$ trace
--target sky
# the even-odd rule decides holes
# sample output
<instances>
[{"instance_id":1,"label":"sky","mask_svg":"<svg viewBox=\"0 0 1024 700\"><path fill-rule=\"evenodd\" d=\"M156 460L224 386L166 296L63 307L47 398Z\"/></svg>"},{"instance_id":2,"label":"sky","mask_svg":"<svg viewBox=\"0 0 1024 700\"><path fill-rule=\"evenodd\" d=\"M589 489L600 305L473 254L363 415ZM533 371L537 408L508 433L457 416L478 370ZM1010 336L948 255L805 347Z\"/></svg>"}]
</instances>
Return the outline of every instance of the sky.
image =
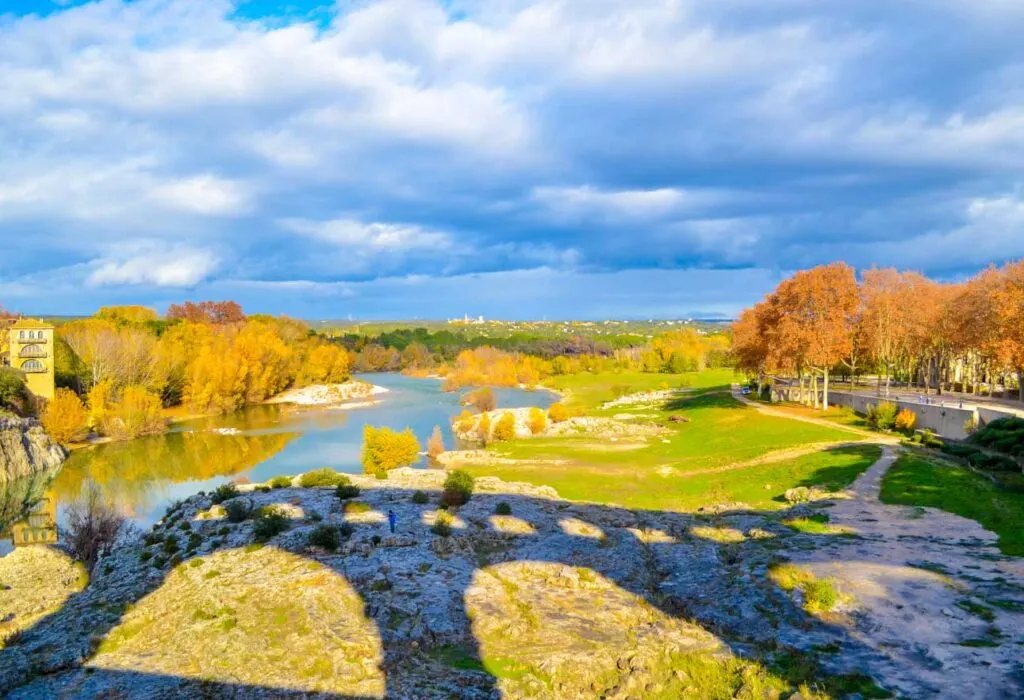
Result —
<instances>
[{"instance_id":1,"label":"sky","mask_svg":"<svg viewBox=\"0 0 1024 700\"><path fill-rule=\"evenodd\" d=\"M251 312L285 313L304 318L573 318L732 317L796 269L841 259L859 268L894 266L952 280L1024 255L1024 4L1018 0L344 0L98 0L0 0L0 305L29 314L89 314L103 304L140 303L162 309L179 300L235 299Z\"/></svg>"}]
</instances>

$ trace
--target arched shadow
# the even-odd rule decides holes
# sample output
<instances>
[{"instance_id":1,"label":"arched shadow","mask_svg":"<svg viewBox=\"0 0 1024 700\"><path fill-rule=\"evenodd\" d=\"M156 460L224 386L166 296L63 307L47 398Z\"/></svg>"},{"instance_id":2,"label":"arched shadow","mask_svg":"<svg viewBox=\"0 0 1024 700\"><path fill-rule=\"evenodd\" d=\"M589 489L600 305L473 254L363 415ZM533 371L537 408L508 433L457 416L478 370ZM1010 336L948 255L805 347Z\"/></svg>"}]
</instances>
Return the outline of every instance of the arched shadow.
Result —
<instances>
[{"instance_id":1,"label":"arched shadow","mask_svg":"<svg viewBox=\"0 0 1024 700\"><path fill-rule=\"evenodd\" d=\"M739 512L705 516L569 502L500 492L479 492L457 513L464 526L445 539L429 532L430 513L436 506L413 504L413 490L380 483L370 498L377 507L394 509L400 518L400 538L388 540L385 524L369 517L355 524L355 532L341 553L326 556L302 550L308 522L272 539L268 544L314 559L347 580L361 597L366 618L376 622L384 645L380 668L386 679L386 697L442 697L489 698L498 696L497 679L486 671L479 640L474 638L465 603L474 575L494 563L533 562L588 568L667 615L695 623L714 634L738 656L752 659L776 651L791 656L797 635L809 640L837 640L853 659L877 659L876 668L885 668L887 659L852 636L846 628L808 615L766 576L769 567L776 561L780 540L798 535L777 522L779 513ZM132 696L159 697L303 697L307 691L127 670L98 669L66 675L93 657L100 641L125 619L125 610L163 585L170 571L162 569L134 587L118 583L138 576L128 564L139 556L135 549L110 562L124 567L99 576L99 580L23 633L15 647L0 652L0 684L13 697L62 696L90 697L118 687ZM407 618L396 625L391 618L395 604L411 590L432 591L436 599L422 602L439 607L431 624ZM457 688L438 686L430 671L440 662L425 650L458 644L464 663ZM530 525L518 532L497 527L492 517L499 502L508 503L515 518ZM429 548L439 571L423 573L420 558L399 555L402 547ZM257 505L285 500L293 489L251 494ZM197 531L220 528L221 521L195 521ZM791 673L792 667L778 666L778 675ZM380 574L385 559L389 565L382 584ZM326 697L368 697L352 695L319 694ZM740 533L719 538L716 531ZM210 554L202 548L195 557Z\"/></svg>"}]
</instances>

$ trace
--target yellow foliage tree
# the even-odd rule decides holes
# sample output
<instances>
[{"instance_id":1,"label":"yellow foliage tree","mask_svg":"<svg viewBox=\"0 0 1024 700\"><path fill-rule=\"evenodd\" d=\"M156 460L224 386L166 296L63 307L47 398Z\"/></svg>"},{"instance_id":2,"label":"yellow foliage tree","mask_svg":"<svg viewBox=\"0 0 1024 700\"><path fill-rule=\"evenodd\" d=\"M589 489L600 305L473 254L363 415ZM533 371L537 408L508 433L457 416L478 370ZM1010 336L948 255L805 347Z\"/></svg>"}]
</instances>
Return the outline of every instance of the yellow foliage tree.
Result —
<instances>
[{"instance_id":1,"label":"yellow foliage tree","mask_svg":"<svg viewBox=\"0 0 1024 700\"><path fill-rule=\"evenodd\" d=\"M101 433L115 440L124 440L146 435L162 433L167 426L162 414L162 407L159 397L140 386L135 385L124 388L113 402L107 403L99 426Z\"/></svg>"},{"instance_id":2,"label":"yellow foliage tree","mask_svg":"<svg viewBox=\"0 0 1024 700\"><path fill-rule=\"evenodd\" d=\"M85 406L77 394L67 388L58 388L54 396L47 404L41 416L42 425L51 438L62 444L82 441L86 436L88 431L89 415Z\"/></svg>"},{"instance_id":3,"label":"yellow foliage tree","mask_svg":"<svg viewBox=\"0 0 1024 700\"><path fill-rule=\"evenodd\" d=\"M344 382L350 377L350 368L348 352L341 346L329 343L320 343L307 350L296 380L296 385L303 386L313 384L332 384Z\"/></svg>"},{"instance_id":4,"label":"yellow foliage tree","mask_svg":"<svg viewBox=\"0 0 1024 700\"><path fill-rule=\"evenodd\" d=\"M113 389L113 381L108 379L100 382L93 386L88 395L89 415L89 424L96 428L98 428L103 420L110 402Z\"/></svg>"},{"instance_id":5,"label":"yellow foliage tree","mask_svg":"<svg viewBox=\"0 0 1024 700\"><path fill-rule=\"evenodd\" d=\"M552 423L560 423L566 421L569 417L569 413L563 402L556 402L548 409L548 416Z\"/></svg>"},{"instance_id":6,"label":"yellow foliage tree","mask_svg":"<svg viewBox=\"0 0 1024 700\"><path fill-rule=\"evenodd\" d=\"M532 407L529 412L527 423L527 425L533 435L541 434L547 427L547 418L544 412L539 407Z\"/></svg>"},{"instance_id":7,"label":"yellow foliage tree","mask_svg":"<svg viewBox=\"0 0 1024 700\"><path fill-rule=\"evenodd\" d=\"M410 427L401 432L385 427L377 428L368 424L364 429L364 440L361 458L365 473L373 474L379 478L386 478L387 471L397 468L414 464L419 456L420 446Z\"/></svg>"},{"instance_id":8,"label":"yellow foliage tree","mask_svg":"<svg viewBox=\"0 0 1024 700\"><path fill-rule=\"evenodd\" d=\"M508 441L515 439L515 416L510 412L504 412L495 424L493 437L497 441Z\"/></svg>"},{"instance_id":9,"label":"yellow foliage tree","mask_svg":"<svg viewBox=\"0 0 1024 700\"><path fill-rule=\"evenodd\" d=\"M481 414L479 422L477 426L477 437L485 446L491 438L491 423L490 414L485 412Z\"/></svg>"}]
</instances>

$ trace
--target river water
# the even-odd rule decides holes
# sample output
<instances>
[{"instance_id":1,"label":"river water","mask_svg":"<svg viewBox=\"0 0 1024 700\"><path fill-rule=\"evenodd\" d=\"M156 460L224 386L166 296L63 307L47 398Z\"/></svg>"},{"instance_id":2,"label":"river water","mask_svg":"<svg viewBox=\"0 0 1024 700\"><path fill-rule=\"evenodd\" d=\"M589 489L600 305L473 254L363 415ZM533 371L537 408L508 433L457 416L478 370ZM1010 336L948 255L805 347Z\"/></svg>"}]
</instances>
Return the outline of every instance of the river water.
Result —
<instances>
[{"instance_id":1,"label":"river water","mask_svg":"<svg viewBox=\"0 0 1024 700\"><path fill-rule=\"evenodd\" d=\"M261 483L276 475L293 475L321 467L330 467L342 472L359 473L363 426L385 426L397 429L412 428L424 449L435 424L441 426L448 448L456 444L450 429L451 419L461 411L459 393L442 393L440 380L410 378L394 372L357 377L388 389L374 406L349 409L303 409L279 405L256 406L232 414L178 423L167 434L118 443L109 443L74 452L50 484L32 486L44 494L37 509L60 521L64 504L78 497L89 482L94 482L141 527L146 528L160 518L170 503L235 479ZM499 409L531 406L548 407L556 398L551 392L514 389L494 389ZM44 536L26 531L23 523L8 530L6 542L0 541L0 554L11 547L10 537ZM424 457L417 466L427 467Z\"/></svg>"}]
</instances>

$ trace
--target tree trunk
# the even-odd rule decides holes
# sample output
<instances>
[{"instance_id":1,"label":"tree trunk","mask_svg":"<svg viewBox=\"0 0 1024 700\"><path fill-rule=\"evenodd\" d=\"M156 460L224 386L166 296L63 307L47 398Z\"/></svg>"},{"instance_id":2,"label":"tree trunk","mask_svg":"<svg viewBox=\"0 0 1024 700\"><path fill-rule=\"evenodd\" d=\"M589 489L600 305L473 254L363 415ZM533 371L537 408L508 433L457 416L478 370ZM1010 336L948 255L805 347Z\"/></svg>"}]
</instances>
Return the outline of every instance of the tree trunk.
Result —
<instances>
[{"instance_id":1,"label":"tree trunk","mask_svg":"<svg viewBox=\"0 0 1024 700\"><path fill-rule=\"evenodd\" d=\"M826 413L829 407L828 400L829 378L829 369L825 367L823 375L823 393L822 408ZM1024 392L1022 392L1022 400L1024 400Z\"/></svg>"},{"instance_id":2,"label":"tree trunk","mask_svg":"<svg viewBox=\"0 0 1024 700\"><path fill-rule=\"evenodd\" d=\"M819 407L818 380L817 373L812 372L812 394L813 408L818 409Z\"/></svg>"},{"instance_id":3,"label":"tree trunk","mask_svg":"<svg viewBox=\"0 0 1024 700\"><path fill-rule=\"evenodd\" d=\"M1018 386L1019 400L1024 403L1024 368L1019 368L1017 373L1018 379Z\"/></svg>"}]
</instances>

